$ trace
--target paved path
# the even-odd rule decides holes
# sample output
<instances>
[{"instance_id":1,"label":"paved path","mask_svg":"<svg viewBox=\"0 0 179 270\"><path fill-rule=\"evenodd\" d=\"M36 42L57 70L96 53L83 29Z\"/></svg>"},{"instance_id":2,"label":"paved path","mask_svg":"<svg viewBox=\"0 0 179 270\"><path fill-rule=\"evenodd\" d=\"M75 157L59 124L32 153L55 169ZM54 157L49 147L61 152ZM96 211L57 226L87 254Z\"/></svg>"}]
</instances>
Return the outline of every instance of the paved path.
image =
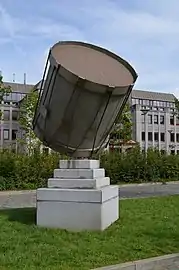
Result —
<instances>
[{"instance_id":1,"label":"paved path","mask_svg":"<svg viewBox=\"0 0 179 270\"><path fill-rule=\"evenodd\" d=\"M172 183L168 183L165 185L158 183L160 184L150 184L128 185L121 185L120 188L120 198L122 199L135 198L143 198L157 196L163 196L170 195L179 194L179 182L176 182ZM8 191L8 192L4 191L6 192L0 192L0 208L12 208L31 207L35 207L36 205L36 192L34 191L11 191L13 192Z\"/></svg>"}]
</instances>

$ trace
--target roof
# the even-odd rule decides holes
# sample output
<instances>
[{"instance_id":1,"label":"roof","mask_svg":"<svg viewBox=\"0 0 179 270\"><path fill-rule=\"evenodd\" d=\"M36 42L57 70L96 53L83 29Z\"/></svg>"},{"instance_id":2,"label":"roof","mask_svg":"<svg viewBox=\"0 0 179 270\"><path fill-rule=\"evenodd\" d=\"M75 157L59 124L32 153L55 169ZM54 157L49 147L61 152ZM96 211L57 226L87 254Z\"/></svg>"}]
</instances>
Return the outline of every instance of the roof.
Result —
<instances>
[{"instance_id":1,"label":"roof","mask_svg":"<svg viewBox=\"0 0 179 270\"><path fill-rule=\"evenodd\" d=\"M6 86L10 86L12 90L12 92L25 93L29 93L32 89L33 87L34 89L34 85L30 84L12 83L14 82L4 82L5 87Z\"/></svg>"},{"instance_id":2,"label":"roof","mask_svg":"<svg viewBox=\"0 0 179 270\"><path fill-rule=\"evenodd\" d=\"M152 100L161 101L174 102L175 100L175 96L173 94L167 93L162 93L147 91L137 90L133 90L132 93L132 98L143 99Z\"/></svg>"}]
</instances>

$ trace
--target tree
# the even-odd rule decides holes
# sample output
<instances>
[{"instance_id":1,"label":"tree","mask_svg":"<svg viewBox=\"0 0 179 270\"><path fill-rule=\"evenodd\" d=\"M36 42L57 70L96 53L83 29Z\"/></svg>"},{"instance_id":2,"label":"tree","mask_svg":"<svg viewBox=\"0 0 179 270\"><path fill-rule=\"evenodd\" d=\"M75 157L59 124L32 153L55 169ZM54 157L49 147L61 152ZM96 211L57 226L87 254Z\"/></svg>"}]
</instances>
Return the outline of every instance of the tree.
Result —
<instances>
[{"instance_id":1,"label":"tree","mask_svg":"<svg viewBox=\"0 0 179 270\"><path fill-rule=\"evenodd\" d=\"M111 132L110 137L110 138L114 140L114 142L117 141L122 140L124 143L128 141L132 138L132 118L131 114L130 107L129 103L127 103L121 115L118 116L114 125L113 131Z\"/></svg>"},{"instance_id":2,"label":"tree","mask_svg":"<svg viewBox=\"0 0 179 270\"><path fill-rule=\"evenodd\" d=\"M8 96L12 91L11 87L9 86L5 86L3 82L3 77L4 76L0 75L0 104L1 104L5 96ZM0 120L2 117L2 112L0 109Z\"/></svg>"},{"instance_id":3,"label":"tree","mask_svg":"<svg viewBox=\"0 0 179 270\"><path fill-rule=\"evenodd\" d=\"M179 99L175 98L175 106L177 110L178 115L179 113Z\"/></svg>"},{"instance_id":4,"label":"tree","mask_svg":"<svg viewBox=\"0 0 179 270\"><path fill-rule=\"evenodd\" d=\"M26 95L24 99L20 102L20 108L19 121L21 128L23 134L24 131L24 136L18 139L19 143L26 146L28 152L30 155L35 148L39 148L40 144L41 144L40 141L35 134L32 128L32 123L35 112L36 104L37 106L38 96L38 91L34 91L34 89L32 89L30 93Z\"/></svg>"}]
</instances>

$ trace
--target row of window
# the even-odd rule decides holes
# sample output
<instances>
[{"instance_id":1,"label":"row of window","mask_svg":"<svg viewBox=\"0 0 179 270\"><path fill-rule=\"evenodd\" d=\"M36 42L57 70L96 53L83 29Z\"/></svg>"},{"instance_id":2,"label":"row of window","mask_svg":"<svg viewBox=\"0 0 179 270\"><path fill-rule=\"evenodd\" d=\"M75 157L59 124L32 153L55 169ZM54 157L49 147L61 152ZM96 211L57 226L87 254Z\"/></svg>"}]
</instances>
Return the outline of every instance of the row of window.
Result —
<instances>
[{"instance_id":1,"label":"row of window","mask_svg":"<svg viewBox=\"0 0 179 270\"><path fill-rule=\"evenodd\" d=\"M3 132L3 140L9 140L10 138L10 130L8 129L4 129ZM11 136L12 140L16 140L17 136L17 130L13 129L11 131ZM0 141L1 139L1 129L0 131Z\"/></svg>"},{"instance_id":2,"label":"row of window","mask_svg":"<svg viewBox=\"0 0 179 270\"><path fill-rule=\"evenodd\" d=\"M165 121L165 119L164 115L160 115L160 118L159 115L154 115L154 116L150 114L147 115L148 121L147 119L148 124L159 124L164 125ZM171 115L170 118L170 125L174 125L175 121L174 115ZM144 124L145 120L145 116L143 115L142 115L142 121ZM176 125L179 125L179 120L177 117L176 121Z\"/></svg>"},{"instance_id":3,"label":"row of window","mask_svg":"<svg viewBox=\"0 0 179 270\"><path fill-rule=\"evenodd\" d=\"M159 141L159 137L160 135L160 140L161 142L165 142L165 133L160 133L160 134L157 132L148 132L148 141L154 141L158 142ZM170 133L170 140L171 142L175 142L175 135L174 133ZM142 132L142 141L145 141L146 139L146 137L145 132ZM179 142L179 133L177 133L176 136L176 142Z\"/></svg>"},{"instance_id":4,"label":"row of window","mask_svg":"<svg viewBox=\"0 0 179 270\"><path fill-rule=\"evenodd\" d=\"M7 121L11 121L9 120L16 121L18 120L18 111L13 110L12 113L12 117L10 114L10 110L4 110L2 114L2 120Z\"/></svg>"},{"instance_id":5,"label":"row of window","mask_svg":"<svg viewBox=\"0 0 179 270\"><path fill-rule=\"evenodd\" d=\"M139 105L147 106L156 107L170 108L174 108L175 107L175 103L174 102L158 101L153 100L141 99L132 98L132 105L138 104Z\"/></svg>"},{"instance_id":6,"label":"row of window","mask_svg":"<svg viewBox=\"0 0 179 270\"><path fill-rule=\"evenodd\" d=\"M27 95L23 93L14 92L12 93L8 94L10 95L5 95L3 99L5 101L3 102L9 101L13 101L18 102L23 99L23 98Z\"/></svg>"}]
</instances>

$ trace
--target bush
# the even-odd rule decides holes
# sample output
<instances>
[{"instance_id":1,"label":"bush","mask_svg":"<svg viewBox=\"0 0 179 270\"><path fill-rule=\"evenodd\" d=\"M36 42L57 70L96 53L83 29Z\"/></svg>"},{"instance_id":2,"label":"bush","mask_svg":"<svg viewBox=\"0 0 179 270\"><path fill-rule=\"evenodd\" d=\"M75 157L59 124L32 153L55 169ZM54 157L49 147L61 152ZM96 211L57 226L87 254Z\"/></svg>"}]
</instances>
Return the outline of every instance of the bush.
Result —
<instances>
[{"instance_id":1,"label":"bush","mask_svg":"<svg viewBox=\"0 0 179 270\"><path fill-rule=\"evenodd\" d=\"M112 184L123 183L147 182L179 180L179 156L162 154L158 151L150 148L146 154L141 152L140 148L133 148L130 152L124 153L118 153L114 152L110 153L104 153L100 156L101 166L105 168L107 177L109 176ZM36 153L30 156L24 155L19 155L9 152L0 152L0 190L30 189L34 189L46 186L48 178L52 177L54 168L58 168L58 163L61 155L54 153L49 155Z\"/></svg>"},{"instance_id":2,"label":"bush","mask_svg":"<svg viewBox=\"0 0 179 270\"><path fill-rule=\"evenodd\" d=\"M53 170L58 167L59 158L59 154L52 154L48 155L42 154L35 154L30 156L13 154L13 153L8 151L6 152L0 152L0 190L25 189L35 189L39 187L46 186L47 179L53 175Z\"/></svg>"},{"instance_id":3,"label":"bush","mask_svg":"<svg viewBox=\"0 0 179 270\"><path fill-rule=\"evenodd\" d=\"M159 181L163 182L172 180L175 181L179 180L179 155L168 155L160 153L157 149L148 149L148 152L146 154L140 151L140 148L135 148L130 151L126 153L118 153L114 152L102 154L100 159L101 161L101 166L106 169L106 175L110 177L112 185L120 182L125 183L146 182L154 182Z\"/></svg>"}]
</instances>

